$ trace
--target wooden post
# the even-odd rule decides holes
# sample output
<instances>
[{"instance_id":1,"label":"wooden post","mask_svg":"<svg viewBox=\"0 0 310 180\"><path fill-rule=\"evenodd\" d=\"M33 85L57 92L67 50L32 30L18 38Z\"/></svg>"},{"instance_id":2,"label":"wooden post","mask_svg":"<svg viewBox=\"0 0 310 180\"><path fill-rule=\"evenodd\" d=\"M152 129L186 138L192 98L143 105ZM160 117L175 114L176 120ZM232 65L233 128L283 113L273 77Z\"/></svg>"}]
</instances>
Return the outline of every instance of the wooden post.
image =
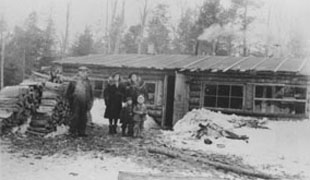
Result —
<instances>
[{"instance_id":1,"label":"wooden post","mask_svg":"<svg viewBox=\"0 0 310 180\"><path fill-rule=\"evenodd\" d=\"M188 109L188 99L187 97L189 92L187 90L188 88L186 82L186 76L177 72L175 72L176 76L175 74L176 79L175 82L174 105L173 121L173 125L180 119L183 117Z\"/></svg>"},{"instance_id":2,"label":"wooden post","mask_svg":"<svg viewBox=\"0 0 310 180\"><path fill-rule=\"evenodd\" d=\"M164 78L164 83L163 85L164 89L163 94L164 92L163 106L163 110L162 117L163 115L161 125L163 128L165 125L166 115L167 101L166 103L167 99L167 95L168 83L168 75L166 74Z\"/></svg>"},{"instance_id":3,"label":"wooden post","mask_svg":"<svg viewBox=\"0 0 310 180\"><path fill-rule=\"evenodd\" d=\"M25 78L25 70L26 66L25 68L26 64L25 66L26 62L26 53L25 48L23 52L22 66L22 80L26 79Z\"/></svg>"},{"instance_id":4,"label":"wooden post","mask_svg":"<svg viewBox=\"0 0 310 180\"><path fill-rule=\"evenodd\" d=\"M2 45L0 46L2 47L1 50L2 48L1 55L1 90L4 86L4 67L5 51L5 39L4 34L5 33L1 32Z\"/></svg>"}]
</instances>

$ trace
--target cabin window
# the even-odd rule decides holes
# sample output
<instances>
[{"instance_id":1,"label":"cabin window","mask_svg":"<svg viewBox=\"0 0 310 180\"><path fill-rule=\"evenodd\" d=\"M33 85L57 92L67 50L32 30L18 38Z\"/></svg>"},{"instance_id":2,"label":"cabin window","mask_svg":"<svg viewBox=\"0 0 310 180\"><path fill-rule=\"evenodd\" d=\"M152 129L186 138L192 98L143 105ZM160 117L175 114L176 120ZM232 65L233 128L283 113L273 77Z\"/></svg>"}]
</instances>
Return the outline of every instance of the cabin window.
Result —
<instances>
[{"instance_id":1,"label":"cabin window","mask_svg":"<svg viewBox=\"0 0 310 180\"><path fill-rule=\"evenodd\" d=\"M243 86L241 85L218 85L206 84L204 87L204 107L220 108L237 109L242 109L243 107Z\"/></svg>"},{"instance_id":2,"label":"cabin window","mask_svg":"<svg viewBox=\"0 0 310 180\"><path fill-rule=\"evenodd\" d=\"M93 80L92 83L94 95L96 97L101 97L103 89L103 81L99 80Z\"/></svg>"},{"instance_id":3,"label":"cabin window","mask_svg":"<svg viewBox=\"0 0 310 180\"><path fill-rule=\"evenodd\" d=\"M156 88L156 82L146 82L145 84L147 95L146 93L147 98L146 96L145 99L147 104L155 104Z\"/></svg>"},{"instance_id":4,"label":"cabin window","mask_svg":"<svg viewBox=\"0 0 310 180\"><path fill-rule=\"evenodd\" d=\"M255 99L254 97L255 111L265 113L286 114L301 115L305 114L306 108L306 101L307 91L306 87L288 86L279 85L271 86L256 85L255 88Z\"/></svg>"},{"instance_id":5,"label":"cabin window","mask_svg":"<svg viewBox=\"0 0 310 180\"><path fill-rule=\"evenodd\" d=\"M103 88L103 81L95 80L94 87L95 90L102 90Z\"/></svg>"}]
</instances>

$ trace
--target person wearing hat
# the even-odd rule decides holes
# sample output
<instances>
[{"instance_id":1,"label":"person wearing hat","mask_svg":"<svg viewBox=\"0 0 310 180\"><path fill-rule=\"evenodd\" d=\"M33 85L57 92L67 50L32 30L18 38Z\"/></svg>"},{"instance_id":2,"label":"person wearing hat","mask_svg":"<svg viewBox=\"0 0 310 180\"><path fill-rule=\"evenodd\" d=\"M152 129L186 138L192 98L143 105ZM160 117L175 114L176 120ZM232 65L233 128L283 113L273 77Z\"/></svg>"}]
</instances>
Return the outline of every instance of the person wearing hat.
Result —
<instances>
[{"instance_id":1,"label":"person wearing hat","mask_svg":"<svg viewBox=\"0 0 310 180\"><path fill-rule=\"evenodd\" d=\"M66 96L69 102L70 107L72 115L71 114L70 121L70 133L75 136L87 136L86 134L87 114L90 110L92 106L93 102L93 95L92 88L90 82L88 78L88 68L84 66L80 66L78 70L78 74L74 77L74 80L70 82L66 91Z\"/></svg>"}]
</instances>

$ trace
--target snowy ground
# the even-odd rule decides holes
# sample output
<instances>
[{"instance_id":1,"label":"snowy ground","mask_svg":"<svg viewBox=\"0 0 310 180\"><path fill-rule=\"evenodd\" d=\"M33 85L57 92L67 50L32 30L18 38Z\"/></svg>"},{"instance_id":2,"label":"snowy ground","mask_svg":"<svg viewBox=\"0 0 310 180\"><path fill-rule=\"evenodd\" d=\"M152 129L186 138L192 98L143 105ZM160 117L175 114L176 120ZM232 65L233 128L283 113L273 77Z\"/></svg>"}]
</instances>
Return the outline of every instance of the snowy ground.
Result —
<instances>
[{"instance_id":1,"label":"snowy ground","mask_svg":"<svg viewBox=\"0 0 310 180\"><path fill-rule=\"evenodd\" d=\"M1 160L1 168L0 175L1 179L14 180L38 180L42 179L47 180L63 179L70 180L96 180L103 179L116 180L118 175L119 170L133 172L138 172L153 173L157 171L144 167L140 166L129 159L114 157L107 154L99 154L95 155L83 154L77 154L71 157L65 156L56 156L46 157L46 156L38 158L34 157L20 157L2 153Z\"/></svg>"},{"instance_id":2,"label":"snowy ground","mask_svg":"<svg viewBox=\"0 0 310 180\"><path fill-rule=\"evenodd\" d=\"M83 179L107 179L116 180L119 171L155 173L168 173L188 175L212 177L216 179L248 179L231 174L204 167L200 164L192 164L161 156L146 154L143 148L158 138L168 145L172 145L177 148L188 149L203 151L209 154L222 154L228 157L236 155L241 157L245 163L255 167L259 170L267 173L290 177L290 179L310 179L310 146L308 138L310 137L310 121L269 121L267 125L270 129L263 129L241 128L235 129L222 119L238 119L238 116L228 116L220 114L202 114L202 116L209 117L213 119L217 119L219 124L228 129L232 129L237 134L250 136L249 142L220 138L216 140L212 139L214 143L210 145L203 144L203 140L197 140L190 136L190 132L178 131L165 131L151 130L159 128L150 117L146 122L146 129L148 137L143 140L133 140L116 136L107 136L107 128L108 120L103 118L105 106L103 100L96 100L93 108L91 112L93 121L99 127L89 131L91 136L89 139L81 139L75 140L62 137L51 139L42 144L46 140L39 140L24 146L18 144L27 141L23 136L14 140L15 145L25 149L12 149L10 141L1 139L0 179L20 180L61 179L70 179L74 180ZM197 129L195 123L190 125L185 123L183 127L186 129ZM33 153L33 145L39 145L38 152ZM60 128L59 134L66 133L67 128ZM47 148L57 148L55 151ZM60 143L54 146L53 142ZM21 127L22 132L26 127Z\"/></svg>"},{"instance_id":3,"label":"snowy ground","mask_svg":"<svg viewBox=\"0 0 310 180\"><path fill-rule=\"evenodd\" d=\"M165 132L164 134L166 141L171 143L172 145L180 148L200 150L207 152L235 155L242 157L245 163L247 163L265 172L268 172L272 174L277 174L293 176L303 179L310 179L310 145L309 141L310 133L310 120L296 121L268 121L267 126L271 129L256 129L244 127L242 128L233 129L234 132L240 135L245 135L249 136L249 143L244 142L246 141L226 139L227 138L212 139L214 143L210 145L204 144L203 139L198 140L190 136L189 132ZM223 120L223 116L219 113L218 117L212 117L212 119ZM239 118L236 116L230 116L233 118ZM189 128L185 124L183 128ZM225 125L225 121L221 123Z\"/></svg>"}]
</instances>

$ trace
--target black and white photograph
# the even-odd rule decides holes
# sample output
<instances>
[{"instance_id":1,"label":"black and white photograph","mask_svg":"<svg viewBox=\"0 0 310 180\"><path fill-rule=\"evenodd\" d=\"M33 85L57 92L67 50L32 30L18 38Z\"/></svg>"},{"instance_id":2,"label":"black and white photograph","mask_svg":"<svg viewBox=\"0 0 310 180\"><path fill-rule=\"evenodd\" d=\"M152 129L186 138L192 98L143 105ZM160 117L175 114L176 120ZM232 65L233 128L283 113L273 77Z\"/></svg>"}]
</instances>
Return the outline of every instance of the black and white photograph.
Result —
<instances>
[{"instance_id":1,"label":"black and white photograph","mask_svg":"<svg viewBox=\"0 0 310 180\"><path fill-rule=\"evenodd\" d=\"M0 0L0 180L310 180L310 0Z\"/></svg>"}]
</instances>

